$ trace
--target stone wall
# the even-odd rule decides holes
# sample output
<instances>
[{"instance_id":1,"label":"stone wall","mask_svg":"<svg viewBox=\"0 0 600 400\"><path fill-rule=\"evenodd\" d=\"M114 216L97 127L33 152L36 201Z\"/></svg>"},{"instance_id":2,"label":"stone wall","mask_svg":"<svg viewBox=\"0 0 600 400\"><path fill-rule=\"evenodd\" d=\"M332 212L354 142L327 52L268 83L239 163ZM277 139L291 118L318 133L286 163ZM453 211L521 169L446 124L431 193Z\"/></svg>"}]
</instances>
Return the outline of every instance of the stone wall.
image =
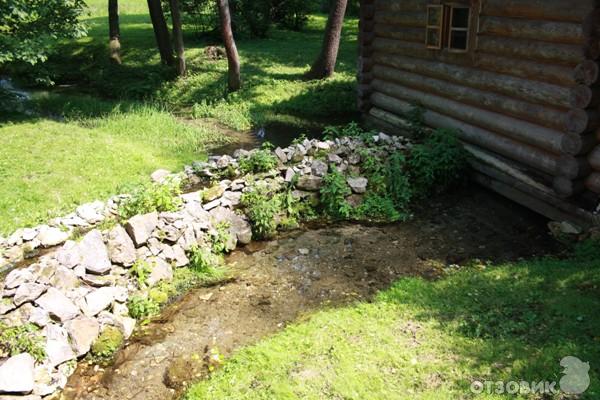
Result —
<instances>
[{"instance_id":1,"label":"stone wall","mask_svg":"<svg viewBox=\"0 0 600 400\"><path fill-rule=\"evenodd\" d=\"M239 207L242 194L252 184L262 182L275 187L283 187L288 182L297 182L293 195L299 198L317 196L324 177L333 165L340 171L353 172L347 181L356 197L365 192L368 181L361 174L361 158L359 150L364 147L360 139L343 138L332 141L306 140L288 147L273 150L280 163L276 169L262 174L242 175L239 169L239 159L250 154L240 149L232 156L210 156L209 161L186 167L183 173L184 179L197 182L220 175L222 171L234 171L235 178L222 180L210 188L181 195L183 206L176 212L156 212L135 216L124 223L103 231L97 228L103 221L116 218L119 203L126 195L115 196L105 203L96 202L80 206L72 213L40 227L20 229L0 242L4 266L20 262L27 256L34 256L34 262L29 266L12 270L0 286L0 322L8 326L17 326L32 323L41 328L40 334L45 345L46 358L39 362L26 353L0 359L0 398L7 399L9 394L31 399L38 399L52 394L64 387L78 360L85 356L99 336L108 327L117 327L127 339L133 332L137 322L128 315L127 300L141 289L129 269L141 259L152 267L146 283L151 286L173 279L173 270L189 265L188 252L195 246L207 246L209 237L222 222L226 222L230 232L229 251L252 240L251 226ZM379 134L374 137L376 151L387 153L405 149L411 145L402 138ZM75 229L88 231L78 241L68 240ZM152 178L158 182L172 175L166 171L157 171ZM37 249L54 247L55 251L36 257Z\"/></svg>"}]
</instances>

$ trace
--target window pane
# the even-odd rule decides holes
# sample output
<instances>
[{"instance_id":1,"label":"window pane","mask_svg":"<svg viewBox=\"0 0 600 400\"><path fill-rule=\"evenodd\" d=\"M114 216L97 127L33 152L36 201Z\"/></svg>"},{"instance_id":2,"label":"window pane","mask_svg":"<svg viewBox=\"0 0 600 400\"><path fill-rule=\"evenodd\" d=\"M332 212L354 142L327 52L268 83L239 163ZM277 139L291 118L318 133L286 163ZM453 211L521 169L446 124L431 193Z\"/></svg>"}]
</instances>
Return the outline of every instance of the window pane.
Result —
<instances>
[{"instance_id":1,"label":"window pane","mask_svg":"<svg viewBox=\"0 0 600 400\"><path fill-rule=\"evenodd\" d=\"M439 30L435 29L428 29L427 32L427 45L430 47L440 48L441 46L441 41L440 34Z\"/></svg>"},{"instance_id":2,"label":"window pane","mask_svg":"<svg viewBox=\"0 0 600 400\"><path fill-rule=\"evenodd\" d=\"M453 8L452 15L452 28L468 28L469 22L469 16L470 12L469 8Z\"/></svg>"},{"instance_id":3,"label":"window pane","mask_svg":"<svg viewBox=\"0 0 600 400\"><path fill-rule=\"evenodd\" d=\"M441 6L433 6L428 8L428 23L426 23L430 26L440 26L442 21L442 13L443 7Z\"/></svg>"},{"instance_id":4,"label":"window pane","mask_svg":"<svg viewBox=\"0 0 600 400\"><path fill-rule=\"evenodd\" d=\"M468 46L468 31L450 31L450 48L457 50L467 50Z\"/></svg>"}]
</instances>

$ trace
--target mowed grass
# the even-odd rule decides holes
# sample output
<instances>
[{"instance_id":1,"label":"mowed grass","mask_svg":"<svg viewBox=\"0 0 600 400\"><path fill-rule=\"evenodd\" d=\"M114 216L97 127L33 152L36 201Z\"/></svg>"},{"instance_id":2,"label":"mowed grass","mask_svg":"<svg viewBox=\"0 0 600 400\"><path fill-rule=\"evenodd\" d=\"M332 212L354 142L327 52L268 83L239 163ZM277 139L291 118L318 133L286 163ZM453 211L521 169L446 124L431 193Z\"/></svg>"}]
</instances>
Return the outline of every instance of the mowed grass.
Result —
<instances>
[{"instance_id":1,"label":"mowed grass","mask_svg":"<svg viewBox=\"0 0 600 400\"><path fill-rule=\"evenodd\" d=\"M193 386L186 395L188 400L213 399L374 399L428 399L566 399L565 394L527 395L485 393L473 394L470 388L473 381L560 381L562 376L561 358L572 355L590 364L590 387L579 399L600 399L600 322L596 314L600 306L600 265L597 248L590 253L581 252L569 260L543 259L491 267L473 266L434 282L416 278L402 279L390 289L379 294L373 302L322 311L253 346L240 350L212 377Z\"/></svg>"},{"instance_id":2,"label":"mowed grass","mask_svg":"<svg viewBox=\"0 0 600 400\"><path fill-rule=\"evenodd\" d=\"M42 223L54 216L70 212L75 205L116 194L122 187L137 183L157 168L177 170L187 163L205 157L208 145L228 140L215 126L213 121L240 130L256 128L273 121L288 121L300 127L307 121L318 119L326 126L330 120L348 117L354 111L357 20L349 18L344 33L337 76L325 82L303 82L300 77L318 53L326 20L324 16L313 16L305 32L273 31L269 39L239 39L244 88L234 95L226 92L227 60L208 60L204 54L206 45L220 44L218 39L198 38L188 26L185 37L189 71L187 78L176 79L173 69L161 65L145 0L131 0L120 4L121 35L123 65L113 65L108 60L108 35L106 1L89 0L90 13L86 18L89 28L88 37L61 44L59 52L43 66L58 85L68 85L69 89L51 90L49 94L35 95L31 107L40 113L35 115L0 116L2 144L0 151L0 233L5 235L17 228ZM11 75L23 84L34 82L27 70L20 69Z\"/></svg>"}]
</instances>

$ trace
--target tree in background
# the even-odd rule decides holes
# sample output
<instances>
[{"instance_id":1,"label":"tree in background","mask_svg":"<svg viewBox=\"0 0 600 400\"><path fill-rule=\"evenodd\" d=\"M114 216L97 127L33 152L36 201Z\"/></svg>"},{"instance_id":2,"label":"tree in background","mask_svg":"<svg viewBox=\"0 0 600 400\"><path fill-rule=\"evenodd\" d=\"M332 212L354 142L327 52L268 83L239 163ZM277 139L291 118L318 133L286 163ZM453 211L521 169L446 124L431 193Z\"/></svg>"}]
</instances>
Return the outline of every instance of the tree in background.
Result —
<instances>
[{"instance_id":1,"label":"tree in background","mask_svg":"<svg viewBox=\"0 0 600 400\"><path fill-rule=\"evenodd\" d=\"M160 0L147 0L150 15L156 40L162 63L168 65L173 65L174 61L173 56L173 50L169 32Z\"/></svg>"},{"instance_id":2,"label":"tree in background","mask_svg":"<svg viewBox=\"0 0 600 400\"><path fill-rule=\"evenodd\" d=\"M18 62L25 62L32 65L45 61L53 51L59 39L68 38L76 38L84 36L86 32L84 26L79 19L85 9L85 0L1 0L0 5L0 65Z\"/></svg>"},{"instance_id":3,"label":"tree in background","mask_svg":"<svg viewBox=\"0 0 600 400\"><path fill-rule=\"evenodd\" d=\"M217 1L221 23L221 31L227 54L228 62L228 85L230 91L238 91L241 87L240 64L239 57L232 30L231 21L231 15L228 0L217 0Z\"/></svg>"},{"instance_id":4,"label":"tree in background","mask_svg":"<svg viewBox=\"0 0 600 400\"><path fill-rule=\"evenodd\" d=\"M121 64L120 49L121 51L120 36L119 14L118 7L118 0L109 0L108 3L109 36L109 42L110 60L118 64Z\"/></svg>"},{"instance_id":5,"label":"tree in background","mask_svg":"<svg viewBox=\"0 0 600 400\"><path fill-rule=\"evenodd\" d=\"M330 8L329 15L325 31L325 35L321 52L310 70L305 76L308 79L324 79L333 75L338 55L342 29L347 6L348 0L332 0L333 2Z\"/></svg>"},{"instance_id":6,"label":"tree in background","mask_svg":"<svg viewBox=\"0 0 600 400\"><path fill-rule=\"evenodd\" d=\"M186 73L186 63L185 58L182 25L181 15L179 7L179 0L170 0L170 5L172 22L173 26L173 34L175 46L176 54L176 64L177 72L179 76L184 76Z\"/></svg>"}]
</instances>

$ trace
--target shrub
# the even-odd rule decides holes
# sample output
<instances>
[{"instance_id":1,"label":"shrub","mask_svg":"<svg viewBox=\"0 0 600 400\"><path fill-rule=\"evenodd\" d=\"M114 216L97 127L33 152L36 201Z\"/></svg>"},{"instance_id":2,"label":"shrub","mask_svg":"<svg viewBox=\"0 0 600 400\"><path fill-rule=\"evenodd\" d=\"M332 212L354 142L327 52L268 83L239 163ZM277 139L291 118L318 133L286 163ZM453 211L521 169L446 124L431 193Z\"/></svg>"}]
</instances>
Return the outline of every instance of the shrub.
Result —
<instances>
[{"instance_id":1,"label":"shrub","mask_svg":"<svg viewBox=\"0 0 600 400\"><path fill-rule=\"evenodd\" d=\"M275 168L278 164L278 160L276 156L267 148L261 148L263 149L257 150L246 156L241 158L239 161L241 171L247 174L250 173L256 173L267 172Z\"/></svg>"},{"instance_id":2,"label":"shrub","mask_svg":"<svg viewBox=\"0 0 600 400\"><path fill-rule=\"evenodd\" d=\"M342 219L347 219L351 216L352 209L345 198L351 194L351 190L348 185L344 176L335 167L323 178L323 186L320 191L321 195L321 200L323 207L325 213L333 218Z\"/></svg>"},{"instance_id":3,"label":"shrub","mask_svg":"<svg viewBox=\"0 0 600 400\"><path fill-rule=\"evenodd\" d=\"M232 239L230 229L230 224L224 221L215 225L215 231L211 233L209 237L211 243L212 253L219 255L229 252L229 244Z\"/></svg>"},{"instance_id":4,"label":"shrub","mask_svg":"<svg viewBox=\"0 0 600 400\"><path fill-rule=\"evenodd\" d=\"M405 155L399 152L395 152L389 157L386 171L387 193L390 198L393 202L395 208L402 213L403 212L408 212L409 205L413 196L413 192L409 178L405 170L406 166L406 159Z\"/></svg>"},{"instance_id":5,"label":"shrub","mask_svg":"<svg viewBox=\"0 0 600 400\"><path fill-rule=\"evenodd\" d=\"M23 353L28 353L38 361L41 362L46 356L43 338L38 327L30 323L19 326L9 327L0 321L0 358L8 356L14 356Z\"/></svg>"},{"instance_id":6,"label":"shrub","mask_svg":"<svg viewBox=\"0 0 600 400\"><path fill-rule=\"evenodd\" d=\"M177 179L168 179L163 183L154 183L141 185L133 189L128 197L122 201L119 207L119 216L124 219L130 218L136 215L157 211L161 212L176 211L181 207L182 202L179 196L181 193L181 182Z\"/></svg>"},{"instance_id":7,"label":"shrub","mask_svg":"<svg viewBox=\"0 0 600 400\"><path fill-rule=\"evenodd\" d=\"M137 278L137 282L139 287L145 287L149 276L152 271L152 267L146 261L142 260L136 260L136 261L130 270L130 273Z\"/></svg>"},{"instance_id":8,"label":"shrub","mask_svg":"<svg viewBox=\"0 0 600 400\"><path fill-rule=\"evenodd\" d=\"M269 191L265 185L258 185L242 195L241 203L244 208L252 226L253 235L255 239L265 239L273 237L276 233L277 229L276 215L282 210L282 206L280 196L274 194Z\"/></svg>"},{"instance_id":9,"label":"shrub","mask_svg":"<svg viewBox=\"0 0 600 400\"><path fill-rule=\"evenodd\" d=\"M388 197L375 194L371 194L366 196L362 204L356 209L355 214L359 220L365 218L377 221L386 222L395 222L401 220L405 220L408 216L406 214L402 214L396 210L395 206L392 200Z\"/></svg>"},{"instance_id":10,"label":"shrub","mask_svg":"<svg viewBox=\"0 0 600 400\"><path fill-rule=\"evenodd\" d=\"M190 269L198 273L209 273L213 269L217 267L222 264L222 260L220 256L214 253L209 249L204 247L194 246L190 251L189 260L190 258Z\"/></svg>"},{"instance_id":11,"label":"shrub","mask_svg":"<svg viewBox=\"0 0 600 400\"><path fill-rule=\"evenodd\" d=\"M466 168L468 159L467 154L457 137L456 132L452 130L442 129L438 129L428 135L423 143L413 146L410 156L407 161L409 170L415 193L422 197L426 195L443 192L456 183L463 177L463 172Z\"/></svg>"},{"instance_id":12,"label":"shrub","mask_svg":"<svg viewBox=\"0 0 600 400\"><path fill-rule=\"evenodd\" d=\"M129 315L133 318L140 320L142 320L158 314L159 314L160 310L159 304L150 298L142 295L134 295L129 299L128 304Z\"/></svg>"},{"instance_id":13,"label":"shrub","mask_svg":"<svg viewBox=\"0 0 600 400\"><path fill-rule=\"evenodd\" d=\"M117 351L124 341L124 337L121 331L117 327L107 326L97 339L92 346L91 352L94 355L101 358L109 358Z\"/></svg>"}]
</instances>

